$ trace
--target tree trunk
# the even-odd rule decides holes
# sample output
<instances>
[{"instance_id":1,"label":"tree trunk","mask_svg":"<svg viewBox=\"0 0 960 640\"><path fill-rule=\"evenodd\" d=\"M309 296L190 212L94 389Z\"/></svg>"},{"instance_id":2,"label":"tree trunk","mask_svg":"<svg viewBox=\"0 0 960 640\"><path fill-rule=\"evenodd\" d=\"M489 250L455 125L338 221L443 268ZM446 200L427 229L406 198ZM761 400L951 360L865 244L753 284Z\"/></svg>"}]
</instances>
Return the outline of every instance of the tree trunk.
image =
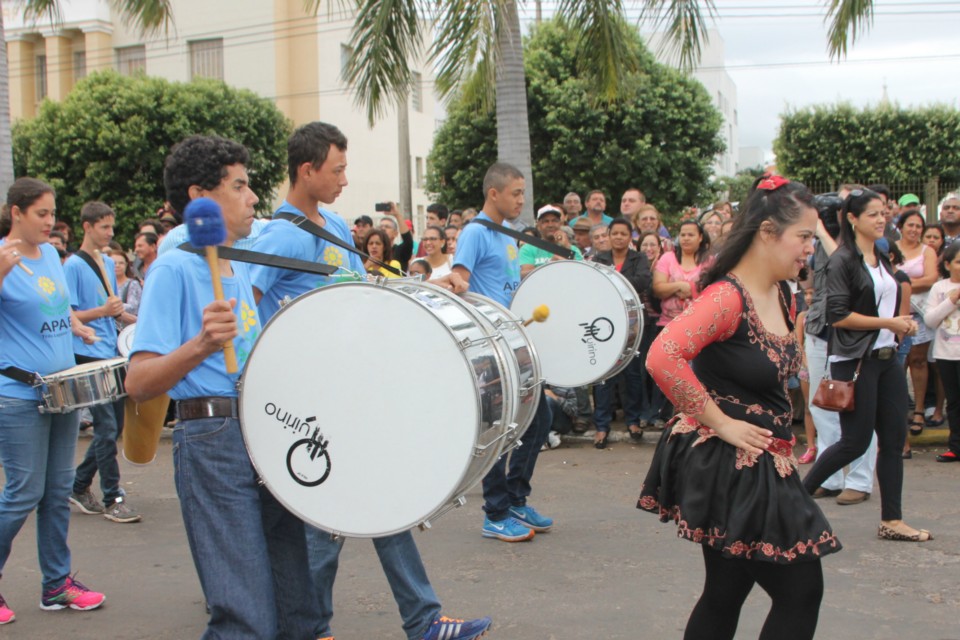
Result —
<instances>
[{"instance_id":1,"label":"tree trunk","mask_svg":"<svg viewBox=\"0 0 960 640\"><path fill-rule=\"evenodd\" d=\"M499 160L515 165L523 174L526 182L525 200L520 220L525 225L533 225L534 185L532 177L529 127L521 32L516 0L506 3L503 16L503 23L498 30L499 63L497 72L496 103L498 148Z\"/></svg>"},{"instance_id":2,"label":"tree trunk","mask_svg":"<svg viewBox=\"0 0 960 640\"><path fill-rule=\"evenodd\" d=\"M404 96L398 99L398 162L399 180L400 208L401 214L415 220L412 201L410 137L408 98ZM400 228L397 233L404 233L406 229Z\"/></svg>"},{"instance_id":3,"label":"tree trunk","mask_svg":"<svg viewBox=\"0 0 960 640\"><path fill-rule=\"evenodd\" d=\"M9 69L2 13L2 0L0 0L0 197L5 201L7 192L14 180L10 110L9 81Z\"/></svg>"}]
</instances>

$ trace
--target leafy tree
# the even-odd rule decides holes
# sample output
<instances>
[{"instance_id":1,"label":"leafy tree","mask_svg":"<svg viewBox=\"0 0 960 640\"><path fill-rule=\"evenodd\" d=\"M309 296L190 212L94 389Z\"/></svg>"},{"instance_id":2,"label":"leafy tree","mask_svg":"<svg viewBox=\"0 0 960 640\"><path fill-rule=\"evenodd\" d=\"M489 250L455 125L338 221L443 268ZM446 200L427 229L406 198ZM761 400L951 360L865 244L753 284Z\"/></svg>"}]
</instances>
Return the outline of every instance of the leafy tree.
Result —
<instances>
[{"instance_id":1,"label":"leafy tree","mask_svg":"<svg viewBox=\"0 0 960 640\"><path fill-rule=\"evenodd\" d=\"M858 109L848 104L810 106L782 115L780 131L774 143L778 167L784 174L812 184L833 184L850 181L882 181L890 183L934 177L949 180L959 179L957 159L960 155L960 111L952 107L940 106L910 109L887 105L872 108Z\"/></svg>"},{"instance_id":2,"label":"leafy tree","mask_svg":"<svg viewBox=\"0 0 960 640\"><path fill-rule=\"evenodd\" d=\"M191 134L217 134L245 144L252 155L249 170L252 188L260 197L259 210L267 210L286 173L286 141L293 127L272 102L246 90L232 89L220 81L200 80L189 83L177 83L158 78L122 76L114 72L93 73L80 82L63 102L44 101L36 118L18 122L14 128L14 156L17 175L30 175L46 180L57 189L58 217L76 226L81 205L88 200L104 200L117 211L119 235L129 242L138 221L153 214L164 201L163 163L173 145Z\"/></svg>"},{"instance_id":3,"label":"leafy tree","mask_svg":"<svg viewBox=\"0 0 960 640\"><path fill-rule=\"evenodd\" d=\"M593 188L603 188L609 197L608 212L619 211L619 197L627 187L638 186L657 207L668 214L710 195L708 184L712 160L724 147L719 135L721 117L700 83L657 62L644 47L636 29L629 32L622 42L640 62L640 71L625 76L618 101L608 106L596 100L577 63L578 29L559 20L545 22L532 31L525 52L533 174L538 190L536 206L546 202L560 202L569 190L585 193ZM447 120L435 135L427 187L449 205L474 206L483 199L480 187L486 167L497 158L496 114L480 111L464 98L450 107Z\"/></svg>"},{"instance_id":4,"label":"leafy tree","mask_svg":"<svg viewBox=\"0 0 960 640\"><path fill-rule=\"evenodd\" d=\"M760 166L739 170L734 177L719 177L713 183L712 188L715 199L743 203L746 199L753 182L764 173L764 168Z\"/></svg>"}]
</instances>

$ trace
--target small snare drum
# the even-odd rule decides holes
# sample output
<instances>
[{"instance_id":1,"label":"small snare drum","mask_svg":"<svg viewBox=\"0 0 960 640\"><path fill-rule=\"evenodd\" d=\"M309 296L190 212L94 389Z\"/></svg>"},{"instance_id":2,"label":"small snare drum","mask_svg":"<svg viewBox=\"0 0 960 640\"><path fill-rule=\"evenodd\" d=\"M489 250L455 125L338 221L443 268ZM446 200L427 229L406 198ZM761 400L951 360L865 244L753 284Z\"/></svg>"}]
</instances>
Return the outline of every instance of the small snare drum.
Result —
<instances>
[{"instance_id":1,"label":"small snare drum","mask_svg":"<svg viewBox=\"0 0 960 640\"><path fill-rule=\"evenodd\" d=\"M64 413L87 407L113 402L127 395L123 383L127 367L127 358L115 358L78 365L66 370L47 375L42 377L44 384L41 390L43 403L40 407L41 413Z\"/></svg>"},{"instance_id":2,"label":"small snare drum","mask_svg":"<svg viewBox=\"0 0 960 640\"><path fill-rule=\"evenodd\" d=\"M592 262L563 260L550 262L534 269L519 285L511 305L511 311L522 318L531 318L535 307L545 303L550 309L548 321L530 324L526 329L537 350L544 379L550 384L562 387L576 387L603 381L622 371L636 354L642 337L643 321L642 303L630 282L613 268Z\"/></svg>"}]
</instances>

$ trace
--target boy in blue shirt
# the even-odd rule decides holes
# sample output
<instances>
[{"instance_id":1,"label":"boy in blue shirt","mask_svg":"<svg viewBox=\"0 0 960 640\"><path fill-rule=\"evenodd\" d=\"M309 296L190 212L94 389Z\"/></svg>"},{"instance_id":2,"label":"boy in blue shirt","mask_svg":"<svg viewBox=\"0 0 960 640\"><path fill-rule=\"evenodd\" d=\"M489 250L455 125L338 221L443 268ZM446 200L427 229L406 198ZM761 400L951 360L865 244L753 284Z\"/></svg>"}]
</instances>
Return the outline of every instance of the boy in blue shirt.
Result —
<instances>
[{"instance_id":1,"label":"boy in blue shirt","mask_svg":"<svg viewBox=\"0 0 960 640\"><path fill-rule=\"evenodd\" d=\"M79 252L69 257L63 265L71 299L71 304L78 319L95 330L99 341L88 345L80 338L74 335L73 346L77 364L81 364L118 357L116 319L123 311L123 303L115 294L117 286L113 260L99 254L110 242L114 236L115 213L109 206L101 202L88 202L80 209L84 235ZM122 400L90 407L94 431L94 436L83 460L77 468L70 502L86 514L101 514L110 521L121 523L139 522L141 516L136 509L130 506L120 485L117 439L122 426L124 404ZM102 506L91 493L91 486L94 476L99 470L103 500Z\"/></svg>"},{"instance_id":2,"label":"boy in blue shirt","mask_svg":"<svg viewBox=\"0 0 960 640\"><path fill-rule=\"evenodd\" d=\"M215 301L209 268L203 257L182 251L171 251L156 260L146 281L126 383L131 399L141 402L166 392L176 403L177 424L174 430L175 479L189 545L211 615L204 637L258 640L265 638L312 639L317 617L311 612L310 585L303 523L286 509L258 482L241 434L237 403L239 373L226 374L222 346L232 340L241 372L261 328L246 265L220 259L225 301ZM208 196L221 206L227 233L225 247L250 234L257 197L250 188L246 166L250 158L243 145L214 136L191 136L173 148L165 164L164 179L169 202L180 213L190 200Z\"/></svg>"}]
</instances>

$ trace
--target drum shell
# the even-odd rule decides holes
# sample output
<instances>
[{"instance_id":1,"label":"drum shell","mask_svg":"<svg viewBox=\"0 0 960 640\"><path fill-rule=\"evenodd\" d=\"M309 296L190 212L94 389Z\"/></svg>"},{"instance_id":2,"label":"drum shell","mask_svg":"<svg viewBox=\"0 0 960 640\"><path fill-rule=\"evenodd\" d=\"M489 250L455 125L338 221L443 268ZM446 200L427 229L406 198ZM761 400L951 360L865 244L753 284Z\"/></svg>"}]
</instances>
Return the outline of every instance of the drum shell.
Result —
<instances>
[{"instance_id":1,"label":"drum shell","mask_svg":"<svg viewBox=\"0 0 960 640\"><path fill-rule=\"evenodd\" d=\"M501 454L514 412L515 392L511 389L506 352L472 306L440 288L410 280L389 280L373 284L350 282L333 284L300 296L280 310L266 326L250 354L240 385L241 426L251 460L266 487L289 509L310 524L332 533L356 537L381 537L413 528L460 504L464 493L479 481ZM345 369L339 376L325 370L321 363L342 353L351 344L350 359L358 368L407 361L418 364L440 358L448 364L433 381L402 376L395 387L364 384L369 379L342 356L333 366ZM303 486L288 467L299 438L308 438L313 424L326 442L329 478L312 487ZM448 383L470 392L454 400L426 393L426 385ZM448 436L456 440L456 456L441 453ZM380 352L394 347L406 354L389 360ZM394 327L399 318L412 318L416 326ZM418 350L417 336L430 337L430 343ZM385 476L394 464L403 466L395 475ZM404 484L414 484L420 489L407 491ZM354 331L365 338L348 340ZM407 435L399 424L406 420ZM286 403L280 416L280 398ZM308 363L318 363L312 373Z\"/></svg>"},{"instance_id":2,"label":"drum shell","mask_svg":"<svg viewBox=\"0 0 960 640\"><path fill-rule=\"evenodd\" d=\"M547 322L530 324L527 331L539 354L542 374L548 384L563 387L577 387L597 383L610 378L623 371L637 353L642 337L644 317L641 300L630 282L613 268L593 262L563 260L549 262L534 269L520 284L511 303L511 311L521 318L532 317L534 308L544 304L551 310ZM591 335L590 330L598 326L598 322L608 323L612 330L610 335Z\"/></svg>"},{"instance_id":3,"label":"drum shell","mask_svg":"<svg viewBox=\"0 0 960 640\"><path fill-rule=\"evenodd\" d=\"M122 439L122 452L125 459L129 462L140 465L149 464L155 459L160 439L170 402L170 398L166 393L145 402L136 403L128 396L125 401L124 414L124 425Z\"/></svg>"},{"instance_id":4,"label":"drum shell","mask_svg":"<svg viewBox=\"0 0 960 640\"><path fill-rule=\"evenodd\" d=\"M126 396L123 380L127 369L127 358L114 358L78 366L43 377L44 387L41 393L43 402L39 410L44 413L64 413L83 408L112 402Z\"/></svg>"}]
</instances>

